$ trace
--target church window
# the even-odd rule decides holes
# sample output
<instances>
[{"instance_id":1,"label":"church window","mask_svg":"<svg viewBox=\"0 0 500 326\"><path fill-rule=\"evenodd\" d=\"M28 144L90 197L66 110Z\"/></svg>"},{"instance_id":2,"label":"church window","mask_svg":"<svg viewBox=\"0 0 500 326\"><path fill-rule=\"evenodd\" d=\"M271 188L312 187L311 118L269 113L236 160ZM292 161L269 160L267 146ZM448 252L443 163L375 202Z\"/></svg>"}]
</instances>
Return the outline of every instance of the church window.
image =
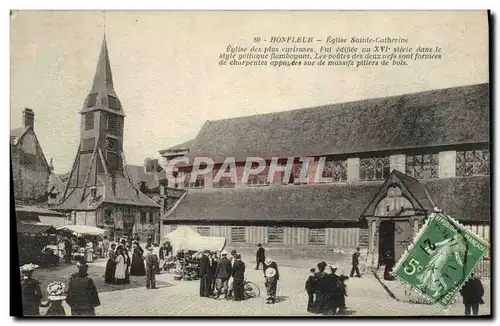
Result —
<instances>
[{"instance_id":1,"label":"church window","mask_svg":"<svg viewBox=\"0 0 500 326\"><path fill-rule=\"evenodd\" d=\"M309 229L309 244L314 245L325 245L326 241L326 230L323 228L313 228Z\"/></svg>"},{"instance_id":2,"label":"church window","mask_svg":"<svg viewBox=\"0 0 500 326\"><path fill-rule=\"evenodd\" d=\"M488 149L482 150L456 151L456 175L460 177L466 176L489 175L490 173L490 154Z\"/></svg>"},{"instance_id":3,"label":"church window","mask_svg":"<svg viewBox=\"0 0 500 326\"><path fill-rule=\"evenodd\" d=\"M107 129L112 132L117 133L118 131L118 116L113 114L108 114L107 119Z\"/></svg>"},{"instance_id":4,"label":"church window","mask_svg":"<svg viewBox=\"0 0 500 326\"><path fill-rule=\"evenodd\" d=\"M332 182L345 182L347 179L347 160L339 160L327 159L325 162L323 171L322 172L322 177L332 179Z\"/></svg>"},{"instance_id":5,"label":"church window","mask_svg":"<svg viewBox=\"0 0 500 326\"><path fill-rule=\"evenodd\" d=\"M92 151L94 149L95 143L95 138L89 138L87 139L83 139L82 150L85 151Z\"/></svg>"},{"instance_id":6,"label":"church window","mask_svg":"<svg viewBox=\"0 0 500 326\"><path fill-rule=\"evenodd\" d=\"M426 154L406 155L406 174L414 178L419 179L427 179L438 178L439 164L439 153L430 153Z\"/></svg>"},{"instance_id":7,"label":"church window","mask_svg":"<svg viewBox=\"0 0 500 326\"><path fill-rule=\"evenodd\" d=\"M390 173L390 160L387 156L380 157L360 158L360 180L365 181L385 180Z\"/></svg>"},{"instance_id":8,"label":"church window","mask_svg":"<svg viewBox=\"0 0 500 326\"><path fill-rule=\"evenodd\" d=\"M94 112L89 112L85 113L85 130L92 130L94 127Z\"/></svg>"},{"instance_id":9,"label":"church window","mask_svg":"<svg viewBox=\"0 0 500 326\"><path fill-rule=\"evenodd\" d=\"M268 227L268 243L283 243L284 227L278 227L274 226L276 227Z\"/></svg>"},{"instance_id":10,"label":"church window","mask_svg":"<svg viewBox=\"0 0 500 326\"><path fill-rule=\"evenodd\" d=\"M97 95L98 95L97 93L93 93L88 96L87 107L94 107L96 105Z\"/></svg>"},{"instance_id":11,"label":"church window","mask_svg":"<svg viewBox=\"0 0 500 326\"><path fill-rule=\"evenodd\" d=\"M245 227L231 227L231 242L246 242L246 236Z\"/></svg>"},{"instance_id":12,"label":"church window","mask_svg":"<svg viewBox=\"0 0 500 326\"><path fill-rule=\"evenodd\" d=\"M247 183L247 186L250 187L266 186L269 185L267 178L268 178L269 171L269 167L270 166L266 165L265 169L257 174L253 174L249 175ZM257 163L253 163L251 168L255 168L257 167Z\"/></svg>"},{"instance_id":13,"label":"church window","mask_svg":"<svg viewBox=\"0 0 500 326\"><path fill-rule=\"evenodd\" d=\"M109 108L117 110L119 109L118 101L116 97L110 96L108 94L108 104Z\"/></svg>"}]
</instances>

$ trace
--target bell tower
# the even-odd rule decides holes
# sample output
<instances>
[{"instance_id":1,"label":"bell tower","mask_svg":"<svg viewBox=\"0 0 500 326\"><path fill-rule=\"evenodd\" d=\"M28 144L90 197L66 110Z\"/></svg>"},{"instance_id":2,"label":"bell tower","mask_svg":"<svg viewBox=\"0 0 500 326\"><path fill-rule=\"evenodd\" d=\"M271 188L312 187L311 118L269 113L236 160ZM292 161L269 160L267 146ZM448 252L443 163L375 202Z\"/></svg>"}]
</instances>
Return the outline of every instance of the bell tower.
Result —
<instances>
[{"instance_id":1,"label":"bell tower","mask_svg":"<svg viewBox=\"0 0 500 326\"><path fill-rule=\"evenodd\" d=\"M76 158L65 191L65 198L70 188L84 188L81 196L82 200L90 190L88 188L99 185L100 174L107 179L124 178L130 181L125 165L123 150L123 135L125 115L120 101L114 89L110 62L106 40L104 36L91 89L85 99L80 113L81 117L80 130L80 140Z\"/></svg>"}]
</instances>

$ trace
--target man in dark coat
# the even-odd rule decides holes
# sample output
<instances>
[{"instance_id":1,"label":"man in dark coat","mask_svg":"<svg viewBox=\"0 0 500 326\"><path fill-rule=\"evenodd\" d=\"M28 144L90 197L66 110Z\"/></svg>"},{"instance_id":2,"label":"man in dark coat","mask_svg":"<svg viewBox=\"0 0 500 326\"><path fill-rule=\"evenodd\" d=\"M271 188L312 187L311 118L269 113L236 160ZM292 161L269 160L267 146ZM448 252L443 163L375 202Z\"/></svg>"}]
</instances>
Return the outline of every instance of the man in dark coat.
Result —
<instances>
[{"instance_id":1,"label":"man in dark coat","mask_svg":"<svg viewBox=\"0 0 500 326\"><path fill-rule=\"evenodd\" d=\"M71 307L71 315L76 316L95 316L95 307L99 306L100 302L97 289L92 279L88 277L88 266L83 260L81 263L77 264L78 272L72 275L69 281L68 290L68 294L66 300L67 304Z\"/></svg>"},{"instance_id":2,"label":"man in dark coat","mask_svg":"<svg viewBox=\"0 0 500 326\"><path fill-rule=\"evenodd\" d=\"M258 270L260 265L260 264L264 265L265 259L265 250L260 243L256 246L258 247L256 254L256 264L257 264L255 269Z\"/></svg>"},{"instance_id":3,"label":"man in dark coat","mask_svg":"<svg viewBox=\"0 0 500 326\"><path fill-rule=\"evenodd\" d=\"M218 260L216 255L215 252L211 252L210 256L209 257L211 265L210 264L209 272L210 292L209 290L210 296L214 294L216 278L217 267L218 265Z\"/></svg>"},{"instance_id":4,"label":"man in dark coat","mask_svg":"<svg viewBox=\"0 0 500 326\"><path fill-rule=\"evenodd\" d=\"M312 268L310 270L310 274L305 284L305 289L308 295L308 299L307 310L309 312L313 312L314 300L315 282L315 270L316 269Z\"/></svg>"},{"instance_id":5,"label":"man in dark coat","mask_svg":"<svg viewBox=\"0 0 500 326\"><path fill-rule=\"evenodd\" d=\"M244 300L244 280L245 266L244 262L241 261L241 254L237 253L239 254L236 254L236 259L233 266L232 270L232 274L234 281L233 285L234 297L234 301L239 301Z\"/></svg>"},{"instance_id":6,"label":"man in dark coat","mask_svg":"<svg viewBox=\"0 0 500 326\"><path fill-rule=\"evenodd\" d=\"M358 246L356 249L356 252L353 253L352 258L352 268L350 273L350 277L354 277L354 273L356 273L356 277L361 277L358 266L359 265L360 249Z\"/></svg>"},{"instance_id":7,"label":"man in dark coat","mask_svg":"<svg viewBox=\"0 0 500 326\"><path fill-rule=\"evenodd\" d=\"M463 298L463 303L465 307L465 315L470 316L472 311L472 315L477 316L479 312L479 304L485 303L482 298L484 294L484 288L479 278L475 277L474 274L471 274L471 278L467 281L460 291Z\"/></svg>"},{"instance_id":8,"label":"man in dark coat","mask_svg":"<svg viewBox=\"0 0 500 326\"><path fill-rule=\"evenodd\" d=\"M206 251L204 251L200 260L200 297L208 297L210 296L209 291L209 278L210 260L208 256Z\"/></svg>"},{"instance_id":9,"label":"man in dark coat","mask_svg":"<svg viewBox=\"0 0 500 326\"><path fill-rule=\"evenodd\" d=\"M65 236L64 243L64 248L65 254L64 259L65 257L65 263L71 263L72 247L72 243L67 236L66 238Z\"/></svg>"},{"instance_id":10,"label":"man in dark coat","mask_svg":"<svg viewBox=\"0 0 500 326\"><path fill-rule=\"evenodd\" d=\"M156 288L155 277L155 272L154 272L158 262L158 257L153 251L153 247L151 246L147 249L146 264L146 288L149 289L158 289Z\"/></svg>"},{"instance_id":11,"label":"man in dark coat","mask_svg":"<svg viewBox=\"0 0 500 326\"><path fill-rule=\"evenodd\" d=\"M20 268L23 275L23 279L21 283L22 289L22 300L23 316L39 316L40 314L39 308L43 294L42 294L39 281L35 280L32 276L34 270L39 266L32 264L26 264Z\"/></svg>"},{"instance_id":12,"label":"man in dark coat","mask_svg":"<svg viewBox=\"0 0 500 326\"><path fill-rule=\"evenodd\" d=\"M216 299L219 299L221 292L224 292L224 298L227 298L228 285L228 281L232 273L232 268L231 263L227 257L227 252L224 251L221 253L222 257L217 265L216 276L216 284L217 292Z\"/></svg>"}]
</instances>

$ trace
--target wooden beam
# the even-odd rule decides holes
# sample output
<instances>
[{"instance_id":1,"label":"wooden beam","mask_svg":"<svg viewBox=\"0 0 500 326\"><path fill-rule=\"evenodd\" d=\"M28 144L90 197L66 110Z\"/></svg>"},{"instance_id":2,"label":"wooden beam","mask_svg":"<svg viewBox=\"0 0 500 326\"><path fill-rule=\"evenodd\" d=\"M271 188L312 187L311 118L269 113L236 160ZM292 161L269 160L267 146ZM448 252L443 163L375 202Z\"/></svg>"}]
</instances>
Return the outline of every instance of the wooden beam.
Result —
<instances>
[{"instance_id":1,"label":"wooden beam","mask_svg":"<svg viewBox=\"0 0 500 326\"><path fill-rule=\"evenodd\" d=\"M80 143L77 147L77 154L76 154L70 174L68 180L67 180L64 192L62 199L65 200L68 188L70 182L76 166L77 162L79 162L80 152Z\"/></svg>"},{"instance_id":2,"label":"wooden beam","mask_svg":"<svg viewBox=\"0 0 500 326\"><path fill-rule=\"evenodd\" d=\"M133 185L132 181L128 172L127 165L124 153L125 152L121 151L122 159L122 168L125 175L129 182ZM135 185L134 186L135 188Z\"/></svg>"},{"instance_id":3,"label":"wooden beam","mask_svg":"<svg viewBox=\"0 0 500 326\"><path fill-rule=\"evenodd\" d=\"M109 175L109 173L106 166L106 162L104 158L103 154L100 148L99 147L98 152L99 156L101 160L101 164L103 165L104 172L106 177L110 176Z\"/></svg>"},{"instance_id":4,"label":"wooden beam","mask_svg":"<svg viewBox=\"0 0 500 326\"><path fill-rule=\"evenodd\" d=\"M97 143L96 143L91 159L89 167L87 172L86 175L85 181L83 189L82 194L80 201L83 201L84 196L87 185L88 180L90 173L92 169L93 162L97 152Z\"/></svg>"}]
</instances>

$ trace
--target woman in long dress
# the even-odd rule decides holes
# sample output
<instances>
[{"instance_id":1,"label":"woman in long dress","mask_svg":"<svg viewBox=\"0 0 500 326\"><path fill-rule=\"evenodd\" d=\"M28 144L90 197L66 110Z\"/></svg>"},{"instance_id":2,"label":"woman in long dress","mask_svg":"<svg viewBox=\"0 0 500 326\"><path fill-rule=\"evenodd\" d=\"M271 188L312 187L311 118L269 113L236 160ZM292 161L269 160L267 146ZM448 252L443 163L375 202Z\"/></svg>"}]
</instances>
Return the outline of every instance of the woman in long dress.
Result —
<instances>
[{"instance_id":1,"label":"woman in long dress","mask_svg":"<svg viewBox=\"0 0 500 326\"><path fill-rule=\"evenodd\" d=\"M126 258L123 251L123 247L119 246L116 253L117 255L115 262L116 262L115 269L114 277L116 281L116 284L125 284L125 276L126 266L125 261L126 263Z\"/></svg>"},{"instance_id":2,"label":"woman in long dress","mask_svg":"<svg viewBox=\"0 0 500 326\"><path fill-rule=\"evenodd\" d=\"M93 245L92 241L88 240L86 244L85 253L85 259L87 263L89 263L93 262Z\"/></svg>"},{"instance_id":3,"label":"woman in long dress","mask_svg":"<svg viewBox=\"0 0 500 326\"><path fill-rule=\"evenodd\" d=\"M108 260L106 265L105 274L105 283L110 284L114 284L115 282L115 277L116 261L117 255L115 252L116 244L112 244L111 247L108 252Z\"/></svg>"},{"instance_id":4,"label":"woman in long dress","mask_svg":"<svg viewBox=\"0 0 500 326\"><path fill-rule=\"evenodd\" d=\"M131 263L130 275L137 276L145 276L146 274L145 266L143 256L144 252L138 242L135 243L135 249L133 250L132 265Z\"/></svg>"},{"instance_id":5,"label":"woman in long dress","mask_svg":"<svg viewBox=\"0 0 500 326\"><path fill-rule=\"evenodd\" d=\"M129 251L125 248L124 247L123 252L125 260L125 284L130 284L130 273L129 275L130 270L131 260L129 255Z\"/></svg>"}]
</instances>

